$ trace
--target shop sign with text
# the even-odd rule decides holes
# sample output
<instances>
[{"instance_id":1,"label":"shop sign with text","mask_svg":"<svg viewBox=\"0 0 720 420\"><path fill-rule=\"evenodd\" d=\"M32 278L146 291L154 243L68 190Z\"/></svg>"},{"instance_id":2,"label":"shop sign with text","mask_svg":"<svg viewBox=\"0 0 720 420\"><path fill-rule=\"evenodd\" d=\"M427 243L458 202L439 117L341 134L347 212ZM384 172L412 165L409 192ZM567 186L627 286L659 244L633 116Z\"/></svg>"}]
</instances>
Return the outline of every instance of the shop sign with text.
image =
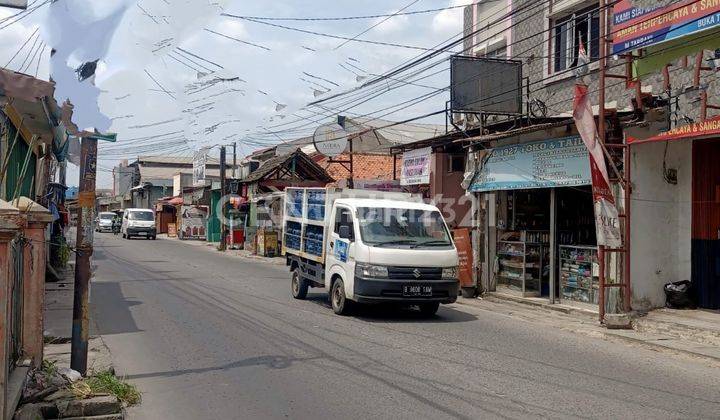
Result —
<instances>
[{"instance_id":1,"label":"shop sign with text","mask_svg":"<svg viewBox=\"0 0 720 420\"><path fill-rule=\"evenodd\" d=\"M637 139L632 137L628 137L628 143L633 144L661 141L673 141L694 138L698 138L714 136L720 136L720 116L716 116L705 121L678 126L668 131L652 137L644 139Z\"/></svg>"},{"instance_id":2,"label":"shop sign with text","mask_svg":"<svg viewBox=\"0 0 720 420\"><path fill-rule=\"evenodd\" d=\"M538 188L545 188L587 185L591 184L590 168L587 149L579 136L569 137L500 147L492 149L468 189L473 192Z\"/></svg>"},{"instance_id":3,"label":"shop sign with text","mask_svg":"<svg viewBox=\"0 0 720 420\"><path fill-rule=\"evenodd\" d=\"M720 27L720 0L683 0L679 2L673 2L665 6L635 7L636 0L622 0L614 6L613 25L613 54L617 54L627 51L646 47L712 28Z\"/></svg>"},{"instance_id":4,"label":"shop sign with text","mask_svg":"<svg viewBox=\"0 0 720 420\"><path fill-rule=\"evenodd\" d=\"M412 150L404 153L403 156L401 172L401 185L405 186L408 185L429 184L430 180L430 167L432 148L430 147L420 149Z\"/></svg>"}]
</instances>

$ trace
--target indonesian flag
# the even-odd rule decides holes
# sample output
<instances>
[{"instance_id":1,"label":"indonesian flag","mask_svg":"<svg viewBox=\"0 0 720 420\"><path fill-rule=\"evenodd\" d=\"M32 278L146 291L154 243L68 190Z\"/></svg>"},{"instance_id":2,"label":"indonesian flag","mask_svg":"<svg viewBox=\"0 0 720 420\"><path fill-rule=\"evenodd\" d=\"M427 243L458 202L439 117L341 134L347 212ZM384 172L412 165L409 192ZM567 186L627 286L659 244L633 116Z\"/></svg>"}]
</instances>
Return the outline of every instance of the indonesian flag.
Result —
<instances>
[{"instance_id":1,"label":"indonesian flag","mask_svg":"<svg viewBox=\"0 0 720 420\"><path fill-rule=\"evenodd\" d=\"M613 248L620 248L622 244L622 236L620 230L618 214L610 184L603 151L597 130L588 94L588 88L581 78L589 60L581 41L578 56L578 80L575 85L573 116L578 131L589 152L594 207L596 222L597 244Z\"/></svg>"}]
</instances>

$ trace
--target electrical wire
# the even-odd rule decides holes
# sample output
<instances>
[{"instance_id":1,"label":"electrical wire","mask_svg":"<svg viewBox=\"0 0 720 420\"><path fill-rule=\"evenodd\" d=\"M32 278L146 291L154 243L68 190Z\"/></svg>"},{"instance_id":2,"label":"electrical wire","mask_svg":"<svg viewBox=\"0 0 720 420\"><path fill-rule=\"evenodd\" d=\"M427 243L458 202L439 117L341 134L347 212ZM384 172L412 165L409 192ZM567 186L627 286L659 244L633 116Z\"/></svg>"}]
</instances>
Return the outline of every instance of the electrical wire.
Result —
<instances>
[{"instance_id":1,"label":"electrical wire","mask_svg":"<svg viewBox=\"0 0 720 420\"><path fill-rule=\"evenodd\" d=\"M24 73L29 70L35 60L35 58L42 48L43 51L45 47L45 45L44 41L41 41L37 48L33 53L30 59L25 67L20 70L21 73Z\"/></svg>"},{"instance_id":2,"label":"electrical wire","mask_svg":"<svg viewBox=\"0 0 720 420\"><path fill-rule=\"evenodd\" d=\"M224 16L236 18L251 22L258 24L274 27L297 32L329 38L356 42L373 45L394 47L407 49L427 51L430 49L422 47L396 43L358 39L344 36L336 35L292 27L249 18L242 18L235 15L223 14Z\"/></svg>"},{"instance_id":3,"label":"electrical wire","mask_svg":"<svg viewBox=\"0 0 720 420\"><path fill-rule=\"evenodd\" d=\"M35 30L25 41L22 45L15 53L5 65L6 66L3 67L8 68L11 63L19 54L25 47L34 36L38 33L39 29L39 27L35 29Z\"/></svg>"},{"instance_id":4,"label":"electrical wire","mask_svg":"<svg viewBox=\"0 0 720 420\"><path fill-rule=\"evenodd\" d=\"M271 49L267 47L254 43L246 41L233 37L221 33L204 27L204 31L206 31L225 38L241 43L258 48L268 51L271 51Z\"/></svg>"},{"instance_id":5,"label":"electrical wire","mask_svg":"<svg viewBox=\"0 0 720 420\"><path fill-rule=\"evenodd\" d=\"M220 69L224 69L225 68L221 65L216 63L205 58L195 54L180 47L175 48L185 54L194 57L212 65L219 67Z\"/></svg>"},{"instance_id":6,"label":"electrical wire","mask_svg":"<svg viewBox=\"0 0 720 420\"><path fill-rule=\"evenodd\" d=\"M277 21L334 21L357 20L373 19L386 17L414 15L438 12L448 10L467 7L465 5L459 5L440 8L420 10L407 12L398 12L391 14L383 14L339 17L278 17L256 16L238 16L236 17L260 20Z\"/></svg>"},{"instance_id":7,"label":"electrical wire","mask_svg":"<svg viewBox=\"0 0 720 420\"><path fill-rule=\"evenodd\" d=\"M548 77L532 83L533 84L543 83L549 79L552 79L558 76L559 74L574 71L574 68L569 68L564 71L558 72ZM537 33L525 38L528 39L543 34L541 33ZM586 14L595 13L600 8L586 12ZM508 93L512 93L509 91L507 92L503 92L494 96L501 96ZM534 45L527 50L529 50L536 47L538 45ZM488 75L482 75L478 77L488 77ZM680 2L677 1L669 4L674 4ZM612 3L605 7L612 6ZM516 42L524 41L525 39L521 40ZM605 58L609 57L611 55L607 55ZM680 29L678 28L674 28L673 30ZM540 44L544 43L543 39ZM667 12L673 12L671 10ZM483 98L484 101L487 98ZM679 6L684 7L685 5ZM691 21L687 24L692 23ZM624 65L624 63L621 64Z\"/></svg>"},{"instance_id":8,"label":"electrical wire","mask_svg":"<svg viewBox=\"0 0 720 420\"><path fill-rule=\"evenodd\" d=\"M333 49L338 50L339 49L348 43L352 41L356 41L358 37L359 37L365 34L380 25L381 25L393 17L394 17L399 13L410 7L421 0L413 0L408 4L389 16L388 16L377 22L368 28L364 30L350 39L344 41Z\"/></svg>"},{"instance_id":9,"label":"electrical wire","mask_svg":"<svg viewBox=\"0 0 720 420\"><path fill-rule=\"evenodd\" d=\"M4 25L0 26L0 31L16 23L25 18L33 13L38 9L46 4L50 3L51 0L45 0L41 4L25 10L14 15L8 17L0 21ZM15 20L6 24L7 20L11 19L18 16L20 16Z\"/></svg>"},{"instance_id":10,"label":"electrical wire","mask_svg":"<svg viewBox=\"0 0 720 420\"><path fill-rule=\"evenodd\" d=\"M149 78L164 92L173 99L177 99L165 88L164 88L162 84L161 84L145 69L144 71Z\"/></svg>"},{"instance_id":11,"label":"electrical wire","mask_svg":"<svg viewBox=\"0 0 720 420\"><path fill-rule=\"evenodd\" d=\"M23 69L28 59L35 49L37 43L40 39L40 34L38 33L36 37L34 39L33 43L25 57L22 62L18 68L18 72L22 72Z\"/></svg>"},{"instance_id":12,"label":"electrical wire","mask_svg":"<svg viewBox=\"0 0 720 420\"><path fill-rule=\"evenodd\" d=\"M486 29L494 25L502 23L507 20L522 12L532 13L535 8L546 5L550 0L542 0L544 1L532 3L532 7L522 7L504 14L503 16L493 21L485 27ZM395 72L403 68L411 68L426 61L435 56L430 54L423 56L422 54L408 61L390 71ZM310 103L309 106L319 103L331 101L345 95L365 88L372 85L368 82L360 86L349 91L331 96L331 97ZM446 48L452 48L455 43L447 44L448 41L443 41L435 47L446 44ZM500 9L494 13L489 18L495 17L505 9ZM291 121L280 125L287 125L295 123ZM518 19L511 27L519 23L522 20ZM386 78L389 77L387 72L382 76ZM478 22L473 24L473 28L480 23ZM499 34L510 28L504 28ZM477 30L470 35L477 33ZM388 87L388 91L393 90ZM381 79L377 77L376 81ZM460 32L461 35L465 32ZM426 68L431 68L431 65ZM498 36L496 34L491 36ZM436 65L442 63L438 62ZM453 38L449 38L451 41Z\"/></svg>"}]
</instances>

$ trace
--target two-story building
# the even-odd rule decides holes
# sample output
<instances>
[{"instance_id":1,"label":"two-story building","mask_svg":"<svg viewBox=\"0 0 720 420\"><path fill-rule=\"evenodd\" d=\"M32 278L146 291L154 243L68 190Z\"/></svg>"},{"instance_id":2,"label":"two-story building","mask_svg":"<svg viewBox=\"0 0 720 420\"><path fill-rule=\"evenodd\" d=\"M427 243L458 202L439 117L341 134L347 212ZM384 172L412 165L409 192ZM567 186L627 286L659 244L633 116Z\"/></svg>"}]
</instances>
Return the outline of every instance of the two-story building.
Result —
<instances>
[{"instance_id":1,"label":"two-story building","mask_svg":"<svg viewBox=\"0 0 720 420\"><path fill-rule=\"evenodd\" d=\"M600 299L601 279L610 284L604 295L608 312L624 309L623 300L638 311L665 305L664 283L692 278L698 305L708 308L720 308L720 277L716 271L719 226L717 191L720 179L712 164L720 157L717 136L717 100L718 27L707 19L720 11L714 2L679 1L515 0L507 2L479 1L465 8L463 55L475 57L510 59L521 65L522 110L515 117L485 116L480 136L473 133L480 121L475 114L465 116L464 128L470 136L459 142L470 147L469 160L476 169L467 191L478 198L476 258L484 288L597 308ZM573 120L576 70L584 64L583 48L589 60L585 78L598 129L604 134L607 165L618 209L623 246L598 254L589 161ZM499 76L488 72L474 77L491 79ZM675 129L668 134L656 136L667 129Z\"/></svg>"}]
</instances>

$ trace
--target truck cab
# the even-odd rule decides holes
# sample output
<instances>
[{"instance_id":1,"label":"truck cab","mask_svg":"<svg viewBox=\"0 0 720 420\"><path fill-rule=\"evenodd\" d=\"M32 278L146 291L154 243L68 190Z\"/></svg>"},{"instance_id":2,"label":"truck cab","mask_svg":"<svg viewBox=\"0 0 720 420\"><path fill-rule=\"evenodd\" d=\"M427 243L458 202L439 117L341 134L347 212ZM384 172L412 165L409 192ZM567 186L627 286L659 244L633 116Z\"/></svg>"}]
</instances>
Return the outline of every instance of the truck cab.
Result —
<instances>
[{"instance_id":1,"label":"truck cab","mask_svg":"<svg viewBox=\"0 0 720 420\"><path fill-rule=\"evenodd\" d=\"M417 305L425 315L435 314L440 303L456 302L459 285L458 278L458 256L449 231L438 209L434 206L410 200L406 201L393 198L383 198L381 193L378 198L340 198L328 200L328 209L321 235L315 234L310 237L301 232L304 241L321 241L324 248L320 259L305 258L286 250L292 274L292 293L295 298L304 298L310 287L323 288L329 295L333 310L343 315L353 303L393 303Z\"/></svg>"}]
</instances>

